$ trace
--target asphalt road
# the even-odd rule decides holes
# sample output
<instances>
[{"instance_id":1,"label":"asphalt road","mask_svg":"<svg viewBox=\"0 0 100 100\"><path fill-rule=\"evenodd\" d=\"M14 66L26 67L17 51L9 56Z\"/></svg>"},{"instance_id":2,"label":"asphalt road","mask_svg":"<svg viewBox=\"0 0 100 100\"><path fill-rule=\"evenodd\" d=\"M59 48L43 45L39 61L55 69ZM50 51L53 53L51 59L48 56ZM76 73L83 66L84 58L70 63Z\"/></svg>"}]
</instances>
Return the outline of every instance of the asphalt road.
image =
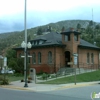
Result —
<instances>
[{"instance_id":1,"label":"asphalt road","mask_svg":"<svg viewBox=\"0 0 100 100\"><path fill-rule=\"evenodd\" d=\"M73 100L91 100L91 93L95 92L97 95L100 91L100 84L97 84L93 85L84 87L70 88L63 88L63 90L59 90L47 92L43 92L46 94L56 95L60 96L64 96L68 99L65 100L70 100L70 96L72 99ZM95 98L97 99L95 100L100 100L100 97L99 99Z\"/></svg>"},{"instance_id":2,"label":"asphalt road","mask_svg":"<svg viewBox=\"0 0 100 100\"><path fill-rule=\"evenodd\" d=\"M94 92L99 93L100 91L100 85L98 84L96 84L96 85L84 87L73 88L67 89L66 88L62 90L58 90L49 92L38 92L26 91L12 90L0 88L0 100L91 100L90 96L91 92Z\"/></svg>"}]
</instances>

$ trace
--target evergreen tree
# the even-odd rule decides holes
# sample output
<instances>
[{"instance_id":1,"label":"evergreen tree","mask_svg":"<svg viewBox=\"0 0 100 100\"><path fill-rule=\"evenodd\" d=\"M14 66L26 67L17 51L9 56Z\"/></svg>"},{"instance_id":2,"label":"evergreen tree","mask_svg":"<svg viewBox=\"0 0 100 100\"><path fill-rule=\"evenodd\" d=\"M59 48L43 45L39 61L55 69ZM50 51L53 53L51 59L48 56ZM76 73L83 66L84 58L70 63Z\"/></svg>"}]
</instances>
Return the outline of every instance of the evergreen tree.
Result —
<instances>
[{"instance_id":1,"label":"evergreen tree","mask_svg":"<svg viewBox=\"0 0 100 100\"><path fill-rule=\"evenodd\" d=\"M43 32L41 27L39 27L37 31L37 35L42 35L42 31Z\"/></svg>"},{"instance_id":2,"label":"evergreen tree","mask_svg":"<svg viewBox=\"0 0 100 100\"><path fill-rule=\"evenodd\" d=\"M81 24L78 23L77 25L77 29L80 29L81 28Z\"/></svg>"}]
</instances>

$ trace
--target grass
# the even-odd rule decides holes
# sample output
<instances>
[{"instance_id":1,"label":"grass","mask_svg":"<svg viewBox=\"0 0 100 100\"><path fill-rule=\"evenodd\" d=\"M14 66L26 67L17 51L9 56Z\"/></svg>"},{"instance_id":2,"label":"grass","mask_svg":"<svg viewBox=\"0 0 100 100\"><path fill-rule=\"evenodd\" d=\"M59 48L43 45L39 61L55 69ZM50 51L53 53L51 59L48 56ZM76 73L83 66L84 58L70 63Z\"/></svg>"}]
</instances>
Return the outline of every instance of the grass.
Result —
<instances>
[{"instance_id":1,"label":"grass","mask_svg":"<svg viewBox=\"0 0 100 100\"><path fill-rule=\"evenodd\" d=\"M76 82L87 82L96 81L100 81L100 70L97 71L85 73L78 75L76 75ZM75 81L75 76L74 75L72 76L66 77L53 80L44 82L40 82L43 84L61 84L74 83L75 82L74 79Z\"/></svg>"},{"instance_id":2,"label":"grass","mask_svg":"<svg viewBox=\"0 0 100 100\"><path fill-rule=\"evenodd\" d=\"M14 75L10 74L6 74L5 78L6 77L9 81L9 82L16 81L20 80L24 78L25 77L21 75L19 76ZM0 75L0 77L4 77L4 75Z\"/></svg>"}]
</instances>

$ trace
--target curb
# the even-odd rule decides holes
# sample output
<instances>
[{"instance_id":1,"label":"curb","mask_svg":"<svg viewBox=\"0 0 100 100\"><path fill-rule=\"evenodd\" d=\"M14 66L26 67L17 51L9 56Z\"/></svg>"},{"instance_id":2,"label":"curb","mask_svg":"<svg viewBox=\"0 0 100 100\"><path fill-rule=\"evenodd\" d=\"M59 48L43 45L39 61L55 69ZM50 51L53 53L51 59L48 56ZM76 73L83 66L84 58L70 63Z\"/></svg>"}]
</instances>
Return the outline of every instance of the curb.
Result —
<instances>
[{"instance_id":1,"label":"curb","mask_svg":"<svg viewBox=\"0 0 100 100\"><path fill-rule=\"evenodd\" d=\"M14 89L21 90L32 91L30 90L27 88L28 89L20 87L8 86L4 85L0 85L1 89L2 88Z\"/></svg>"},{"instance_id":2,"label":"curb","mask_svg":"<svg viewBox=\"0 0 100 100\"><path fill-rule=\"evenodd\" d=\"M96 82L92 83L80 83L82 84L77 83L76 85L74 84L68 85L57 87L55 89L55 87L51 89L47 90L49 89L43 90L41 91L53 91L66 89L75 88L89 86L91 86L98 83ZM6 85L0 85L1 88L13 89L18 90L30 91L34 91L34 92L38 91L38 92L42 90L37 90L23 87L12 86Z\"/></svg>"},{"instance_id":3,"label":"curb","mask_svg":"<svg viewBox=\"0 0 100 100\"><path fill-rule=\"evenodd\" d=\"M54 91L59 90L65 89L68 88L66 89L72 88L76 88L80 87L91 86L97 83L91 83L89 84L79 84L67 86L63 86L53 90L56 90Z\"/></svg>"}]
</instances>

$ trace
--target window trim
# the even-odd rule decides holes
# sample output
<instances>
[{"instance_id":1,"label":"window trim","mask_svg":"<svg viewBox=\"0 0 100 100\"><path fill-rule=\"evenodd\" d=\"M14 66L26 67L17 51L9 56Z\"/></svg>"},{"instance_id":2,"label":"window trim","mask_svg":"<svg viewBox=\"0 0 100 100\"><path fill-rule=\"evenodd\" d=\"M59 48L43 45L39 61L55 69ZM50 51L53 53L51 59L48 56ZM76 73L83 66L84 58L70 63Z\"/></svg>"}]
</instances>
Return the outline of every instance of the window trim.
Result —
<instances>
[{"instance_id":1,"label":"window trim","mask_svg":"<svg viewBox=\"0 0 100 100\"><path fill-rule=\"evenodd\" d=\"M50 50L48 53L48 63L51 64L52 64L52 52Z\"/></svg>"},{"instance_id":2,"label":"window trim","mask_svg":"<svg viewBox=\"0 0 100 100\"><path fill-rule=\"evenodd\" d=\"M38 52L38 64L41 64L41 52Z\"/></svg>"},{"instance_id":3,"label":"window trim","mask_svg":"<svg viewBox=\"0 0 100 100\"><path fill-rule=\"evenodd\" d=\"M87 64L90 64L90 55L91 54L87 53Z\"/></svg>"},{"instance_id":4,"label":"window trim","mask_svg":"<svg viewBox=\"0 0 100 100\"><path fill-rule=\"evenodd\" d=\"M91 64L94 64L94 55L95 54L91 53Z\"/></svg>"},{"instance_id":5,"label":"window trim","mask_svg":"<svg viewBox=\"0 0 100 100\"><path fill-rule=\"evenodd\" d=\"M36 54L37 53L33 52L32 57L32 64L36 64Z\"/></svg>"}]
</instances>

